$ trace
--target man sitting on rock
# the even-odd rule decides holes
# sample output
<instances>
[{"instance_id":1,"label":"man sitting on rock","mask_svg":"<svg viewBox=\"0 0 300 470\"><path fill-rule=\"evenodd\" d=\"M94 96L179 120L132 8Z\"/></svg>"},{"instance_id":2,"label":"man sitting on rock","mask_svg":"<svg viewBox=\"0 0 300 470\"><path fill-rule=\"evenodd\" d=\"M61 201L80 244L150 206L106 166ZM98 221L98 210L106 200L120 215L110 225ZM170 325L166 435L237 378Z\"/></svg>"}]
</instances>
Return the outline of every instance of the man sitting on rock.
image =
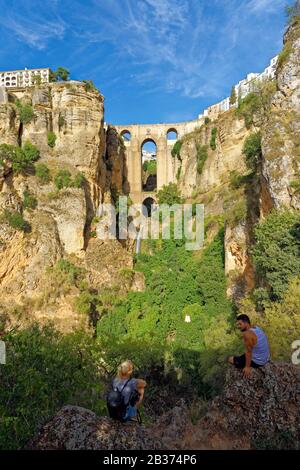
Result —
<instances>
[{"instance_id":1,"label":"man sitting on rock","mask_svg":"<svg viewBox=\"0 0 300 470\"><path fill-rule=\"evenodd\" d=\"M256 326L252 326L249 317L244 314L237 316L236 326L243 333L243 337L246 349L246 353L240 356L233 356L229 357L229 363L233 365L237 368L242 369L245 377L250 377L252 370L251 368L259 368L265 365L270 360L270 351L267 337L263 330Z\"/></svg>"}]
</instances>

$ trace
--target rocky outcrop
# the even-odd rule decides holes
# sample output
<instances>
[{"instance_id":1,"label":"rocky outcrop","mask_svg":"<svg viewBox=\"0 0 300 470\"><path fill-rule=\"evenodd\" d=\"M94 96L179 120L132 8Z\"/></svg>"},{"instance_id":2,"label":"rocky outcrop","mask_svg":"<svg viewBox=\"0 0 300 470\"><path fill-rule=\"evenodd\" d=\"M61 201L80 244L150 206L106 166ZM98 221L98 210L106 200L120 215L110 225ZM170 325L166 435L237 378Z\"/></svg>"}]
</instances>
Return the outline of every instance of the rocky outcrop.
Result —
<instances>
[{"instance_id":1,"label":"rocky outcrop","mask_svg":"<svg viewBox=\"0 0 300 470\"><path fill-rule=\"evenodd\" d=\"M134 423L127 425L117 423L105 417L97 418L95 414L82 408L68 406L63 408L41 431L31 443L30 448L39 449L158 449L178 450L191 449L197 450L262 449L300 449L300 425L298 417L300 410L300 368L286 363L270 363L264 367L253 371L250 379L245 379L240 371L233 368L228 370L224 391L209 406L203 417L195 424L191 424L191 413L183 401L163 415L150 427L140 426Z\"/></svg>"},{"instance_id":2,"label":"rocky outcrop","mask_svg":"<svg viewBox=\"0 0 300 470\"><path fill-rule=\"evenodd\" d=\"M66 406L44 427L40 433L31 443L29 448L35 450L143 450L160 448L160 443L150 436L148 432L143 427L133 424L121 424L105 417L99 418L92 412L83 408L72 406Z\"/></svg>"},{"instance_id":3,"label":"rocky outcrop","mask_svg":"<svg viewBox=\"0 0 300 470\"><path fill-rule=\"evenodd\" d=\"M290 26L284 35L284 47L277 71L277 86L278 90L274 97L268 119L263 128L263 140L262 144L263 154L263 163L262 174L269 192L268 196L272 201L273 207L279 208L284 206L299 209L300 205L299 186L299 177L300 163L299 159L300 151L300 63L299 59L300 43L300 24L298 20L294 25Z\"/></svg>"}]
</instances>

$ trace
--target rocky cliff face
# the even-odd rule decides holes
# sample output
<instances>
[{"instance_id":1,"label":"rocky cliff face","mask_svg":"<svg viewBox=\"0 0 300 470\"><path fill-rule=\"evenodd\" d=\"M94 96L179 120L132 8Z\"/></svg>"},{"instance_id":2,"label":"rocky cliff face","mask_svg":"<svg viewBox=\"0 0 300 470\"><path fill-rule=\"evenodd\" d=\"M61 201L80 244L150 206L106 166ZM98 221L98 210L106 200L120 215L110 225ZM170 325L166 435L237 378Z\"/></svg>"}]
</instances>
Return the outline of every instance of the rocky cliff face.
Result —
<instances>
[{"instance_id":1,"label":"rocky cliff face","mask_svg":"<svg viewBox=\"0 0 300 470\"><path fill-rule=\"evenodd\" d=\"M162 416L150 427L139 426L133 423L124 425L113 421L106 417L97 418L95 414L81 408L68 406L63 408L41 431L28 447L39 450L56 449L84 449L111 450L133 449L204 450L279 449L300 449L300 426L298 418L300 409L299 392L300 368L289 364L269 364L261 369L253 371L252 377L248 380L242 377L242 372L234 369L228 370L224 392L211 403L201 419L195 424L191 423L190 412L184 403L180 403L170 411Z\"/></svg>"},{"instance_id":2,"label":"rocky cliff face","mask_svg":"<svg viewBox=\"0 0 300 470\"><path fill-rule=\"evenodd\" d=\"M208 241L215 235L220 226L220 222L225 222L225 270L228 277L228 295L236 299L241 297L254 286L254 275L248 251L250 243L250 231L249 224L257 219L256 204L250 203L250 198L259 200L259 187L254 185L250 189L247 184L243 184L242 178L246 176L248 172L242 152L245 140L251 131L247 129L243 119L238 119L233 110L223 114L213 122L205 125L184 137L180 153L181 165L180 177L178 182L182 193L191 201L204 204ZM215 148L212 141L212 135L216 131ZM206 151L206 158L202 159Z\"/></svg>"},{"instance_id":3,"label":"rocky cliff face","mask_svg":"<svg viewBox=\"0 0 300 470\"><path fill-rule=\"evenodd\" d=\"M104 109L104 101L102 95L96 90L86 90L84 84L75 82L39 86L24 93L20 100L22 104L31 104L35 118L26 124L21 124L15 95L9 95L9 102L0 105L0 144L10 144L20 146L29 141L37 147L40 153L39 163L47 166L50 172L51 181L43 182L30 170L17 175L8 164L0 166L0 215L6 210L21 212L31 230L20 231L16 230L2 218L0 228L0 304L3 310L21 307L29 298L33 317L36 307L32 307L32 300L40 296L43 288L47 283L47 269L53 267L61 257L73 256L73 263L83 265L88 279L96 269L99 278L103 277L102 270L106 273L101 285L110 285L117 280L110 278L106 261L110 257L94 256L92 267L90 263L91 243L95 223L93 221L100 202L112 202L116 196L127 191L127 169L123 143L113 128L104 129L103 121ZM84 175L84 182L81 187L68 187L57 190L53 180L60 170L68 171L73 179L80 173ZM75 322L79 320L66 298L58 298L56 308L52 310L51 319L64 312L72 324L71 317ZM117 241L117 249L114 243L107 242L104 250L106 254L111 250L127 260L123 267L132 267L132 258ZM24 207L24 192L30 193L37 201L37 207L33 210ZM47 317L47 302L43 306L43 312L37 312L37 318ZM49 146L49 133L54 133L56 139L54 147ZM117 272L120 267L116 256L109 264L117 263ZM110 274L114 273L113 267Z\"/></svg>"},{"instance_id":4,"label":"rocky cliff face","mask_svg":"<svg viewBox=\"0 0 300 470\"><path fill-rule=\"evenodd\" d=\"M274 97L270 114L263 128L263 167L262 171L266 186L267 196L272 202L273 207L279 208L283 206L300 209L299 191L300 147L300 62L299 58L300 44L300 24L298 20L294 25L289 27L284 37L284 48L281 54L277 74L277 86L278 90Z\"/></svg>"}]
</instances>

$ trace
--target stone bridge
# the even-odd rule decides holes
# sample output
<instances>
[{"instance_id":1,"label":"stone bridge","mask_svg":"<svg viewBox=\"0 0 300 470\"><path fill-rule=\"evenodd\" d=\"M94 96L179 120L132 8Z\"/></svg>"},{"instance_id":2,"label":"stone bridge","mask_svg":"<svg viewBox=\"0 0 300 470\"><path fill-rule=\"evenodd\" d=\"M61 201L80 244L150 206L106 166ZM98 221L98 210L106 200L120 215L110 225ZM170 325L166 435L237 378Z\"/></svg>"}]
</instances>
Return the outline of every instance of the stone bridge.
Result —
<instances>
[{"instance_id":1,"label":"stone bridge","mask_svg":"<svg viewBox=\"0 0 300 470\"><path fill-rule=\"evenodd\" d=\"M142 203L147 197L156 200L156 192L143 191L142 176L142 147L147 142L153 142L156 146L157 176L157 191L163 186L171 182L176 182L176 175L178 167L178 161L172 157L171 152L176 140L180 139L186 134L191 132L202 124L202 120L196 120L187 122L167 124L132 125L114 126L123 138L126 150L128 173L128 178L130 186L130 197L134 203ZM175 140L169 140L167 135L171 132L176 136Z\"/></svg>"}]
</instances>

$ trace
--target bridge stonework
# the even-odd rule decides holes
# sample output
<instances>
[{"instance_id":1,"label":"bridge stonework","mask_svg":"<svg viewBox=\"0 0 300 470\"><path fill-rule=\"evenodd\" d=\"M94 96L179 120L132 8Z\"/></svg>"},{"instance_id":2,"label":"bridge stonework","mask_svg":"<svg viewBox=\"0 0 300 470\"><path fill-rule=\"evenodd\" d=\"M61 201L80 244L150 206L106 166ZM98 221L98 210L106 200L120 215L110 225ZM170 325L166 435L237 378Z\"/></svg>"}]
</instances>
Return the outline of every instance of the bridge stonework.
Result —
<instances>
[{"instance_id":1,"label":"bridge stonework","mask_svg":"<svg viewBox=\"0 0 300 470\"><path fill-rule=\"evenodd\" d=\"M167 135L171 130L177 132L177 141L186 134L201 126L203 120L195 120L186 122L166 124L132 125L114 126L121 136L125 132L129 132L131 136L130 141L124 141L125 146L128 172L128 179L130 187L130 197L134 203L142 203L146 197L151 197L155 199L155 193L143 191L142 184L142 148L145 142L152 141L156 144L157 176L157 191L165 185L169 183L176 182L176 175L179 164L178 160L172 157L171 152L176 140L168 140Z\"/></svg>"}]
</instances>

